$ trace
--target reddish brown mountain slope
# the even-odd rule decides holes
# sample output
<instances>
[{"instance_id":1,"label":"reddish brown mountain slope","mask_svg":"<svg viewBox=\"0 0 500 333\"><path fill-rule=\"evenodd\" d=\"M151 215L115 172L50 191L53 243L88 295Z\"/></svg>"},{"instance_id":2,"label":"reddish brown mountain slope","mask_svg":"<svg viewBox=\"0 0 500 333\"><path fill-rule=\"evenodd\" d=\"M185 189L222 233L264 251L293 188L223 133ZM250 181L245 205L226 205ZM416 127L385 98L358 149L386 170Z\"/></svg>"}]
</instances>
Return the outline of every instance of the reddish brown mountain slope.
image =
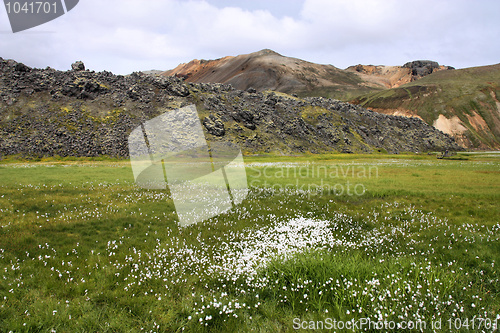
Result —
<instances>
[{"instance_id":1,"label":"reddish brown mountain slope","mask_svg":"<svg viewBox=\"0 0 500 333\"><path fill-rule=\"evenodd\" d=\"M244 90L252 88L258 91L272 90L289 93L295 93L302 96L317 96L328 97L343 100L350 100L356 97L367 93L396 87L413 81L431 73L448 68L431 61L416 61L408 63L403 66L388 66L356 65L343 70L330 65L317 64L294 58L283 56L269 49L265 49L258 52L235 56L229 56L214 60L193 60L188 63L181 64L172 70L166 71L162 75L183 77L187 82L200 83L218 83L231 84L235 89Z\"/></svg>"},{"instance_id":2,"label":"reddish brown mountain slope","mask_svg":"<svg viewBox=\"0 0 500 333\"><path fill-rule=\"evenodd\" d=\"M270 90L292 93L296 93L312 91L317 88L324 88L344 90L358 89L363 85L357 74L339 69L331 65L321 65L294 58L286 57L268 49L253 53L236 56L230 56L214 60L194 60L186 64L181 64L173 70L165 71L163 75L184 77L188 82L205 83L220 83L231 84L235 89L245 90L253 88L259 91Z\"/></svg>"}]
</instances>

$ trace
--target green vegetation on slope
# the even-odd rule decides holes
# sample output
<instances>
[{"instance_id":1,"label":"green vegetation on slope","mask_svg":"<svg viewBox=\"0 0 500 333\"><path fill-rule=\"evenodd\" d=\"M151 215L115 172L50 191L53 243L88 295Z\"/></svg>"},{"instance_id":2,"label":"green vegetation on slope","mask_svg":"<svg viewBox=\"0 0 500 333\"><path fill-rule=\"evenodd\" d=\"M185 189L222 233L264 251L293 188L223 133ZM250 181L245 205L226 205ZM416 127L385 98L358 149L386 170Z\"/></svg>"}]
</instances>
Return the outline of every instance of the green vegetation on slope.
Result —
<instances>
[{"instance_id":1,"label":"green vegetation on slope","mask_svg":"<svg viewBox=\"0 0 500 333\"><path fill-rule=\"evenodd\" d=\"M350 101L367 94L382 91L384 90L381 88L368 87L360 84L351 86L349 85L343 85L323 87L316 87L309 90L305 90L297 92L296 94L301 97L322 97L340 100L343 101Z\"/></svg>"},{"instance_id":2,"label":"green vegetation on slope","mask_svg":"<svg viewBox=\"0 0 500 333\"><path fill-rule=\"evenodd\" d=\"M328 82L335 83L330 85L320 84L316 82L309 80L306 89L299 91L294 91L299 97L321 97L335 99L343 101L349 101L359 96L382 90L381 87L368 86L359 76L351 72L343 70L332 70L325 72L327 73L320 78ZM303 80L306 81L306 77L304 74Z\"/></svg>"},{"instance_id":3,"label":"green vegetation on slope","mask_svg":"<svg viewBox=\"0 0 500 333\"><path fill-rule=\"evenodd\" d=\"M448 119L457 116L467 129L464 140L471 147L500 147L500 65L487 66L449 71L440 71L400 87L379 92L370 93L356 98L353 102L364 107L386 110L408 110L424 119L427 123L432 125L442 113Z\"/></svg>"}]
</instances>

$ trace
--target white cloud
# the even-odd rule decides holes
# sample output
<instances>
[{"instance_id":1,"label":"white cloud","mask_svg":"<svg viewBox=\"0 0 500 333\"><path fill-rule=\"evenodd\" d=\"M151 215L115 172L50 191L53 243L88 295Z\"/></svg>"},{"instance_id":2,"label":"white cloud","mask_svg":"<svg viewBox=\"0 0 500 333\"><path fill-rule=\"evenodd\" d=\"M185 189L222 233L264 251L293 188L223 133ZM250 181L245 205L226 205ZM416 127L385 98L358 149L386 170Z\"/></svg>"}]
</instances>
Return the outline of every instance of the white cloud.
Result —
<instances>
[{"instance_id":1,"label":"white cloud","mask_svg":"<svg viewBox=\"0 0 500 333\"><path fill-rule=\"evenodd\" d=\"M462 67L477 64L489 64L497 62L492 55L500 50L498 44L492 44L493 34L499 35L500 27L491 12L500 13L500 2L482 1L471 2L462 0L452 1L426 0L412 1L386 0L382 1L370 0L359 1L339 0L334 1L322 0L307 0L303 6L302 17L307 23L311 35L323 31L323 39L310 37L310 49L324 49L323 55L317 52L316 61L328 61L328 56L333 64L342 67L358 63L391 64L398 64L415 59L434 59L442 63ZM470 51L475 53L474 57L464 56ZM313 58L315 52L310 52Z\"/></svg>"},{"instance_id":2,"label":"white cloud","mask_svg":"<svg viewBox=\"0 0 500 333\"><path fill-rule=\"evenodd\" d=\"M82 0L72 11L60 18L26 32L11 34L5 12L0 7L0 56L15 59L37 67L51 66L60 69L68 69L72 61L82 59L90 69L111 71L122 74L138 70L174 68L178 63L197 58L213 58L257 51L264 48L271 48L283 54L342 67L360 63L387 64L395 65L419 58L425 58L460 67L498 63L500 29L496 17L500 10L500 1L420 0L411 2L396 0L377 1L373 0L304 0L301 10L292 15L286 1L280 2L284 14L280 15L278 2L274 0L267 11L263 1L254 3L239 1L213 0L209 1L153 0L144 1L134 0ZM294 9L301 6L294 0Z\"/></svg>"}]
</instances>

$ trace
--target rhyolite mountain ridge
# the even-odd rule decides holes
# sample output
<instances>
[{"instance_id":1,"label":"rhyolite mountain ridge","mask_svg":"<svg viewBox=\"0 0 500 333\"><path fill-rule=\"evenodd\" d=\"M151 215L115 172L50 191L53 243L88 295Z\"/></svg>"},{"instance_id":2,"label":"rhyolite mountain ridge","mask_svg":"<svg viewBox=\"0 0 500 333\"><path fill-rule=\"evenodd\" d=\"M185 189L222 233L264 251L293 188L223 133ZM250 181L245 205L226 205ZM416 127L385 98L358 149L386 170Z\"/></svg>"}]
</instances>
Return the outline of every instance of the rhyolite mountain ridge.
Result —
<instances>
[{"instance_id":1,"label":"rhyolite mountain ridge","mask_svg":"<svg viewBox=\"0 0 500 333\"><path fill-rule=\"evenodd\" d=\"M442 131L453 136L463 148L500 149L500 65L455 70L449 66L443 66L433 61L413 61L400 66L355 65L343 70L330 65L321 65L294 58L286 57L267 49L258 52L213 60L194 60L163 73L163 75L182 77L188 82L199 83L225 83L242 90L253 89L259 92L270 90L294 94L301 97L319 96L333 98L357 104L384 114L418 117Z\"/></svg>"},{"instance_id":2,"label":"rhyolite mountain ridge","mask_svg":"<svg viewBox=\"0 0 500 333\"><path fill-rule=\"evenodd\" d=\"M402 66L384 66L362 65L352 66L344 70L338 68L332 65L317 64L295 58L287 57L271 50L266 49L253 53L226 57L214 60L193 60L188 63L182 64L171 70L165 71L162 75L182 77L188 82L199 83L220 83L232 85L235 89L244 90L251 88L260 91L269 90L308 96L317 95L339 99L340 97L355 96L368 92L396 87L441 70L454 69L448 66L440 66L437 62L429 61L418 61L410 62Z\"/></svg>"},{"instance_id":3,"label":"rhyolite mountain ridge","mask_svg":"<svg viewBox=\"0 0 500 333\"><path fill-rule=\"evenodd\" d=\"M82 63L75 63L69 71L58 71L50 68L42 69L31 68L21 63L0 58L0 152L1 156L16 155L25 157L60 156L106 156L128 157L128 135L143 122L170 110L192 104L196 105L208 143L230 141L239 145L246 154L264 153L293 154L299 153L354 152L366 153L384 151L393 153L456 150L461 149L452 138L417 118L410 118L380 114L351 104L321 97L296 97L282 93L267 91L263 92L239 90L230 85L214 83L190 83L181 78L140 73L124 76L86 70Z\"/></svg>"}]
</instances>

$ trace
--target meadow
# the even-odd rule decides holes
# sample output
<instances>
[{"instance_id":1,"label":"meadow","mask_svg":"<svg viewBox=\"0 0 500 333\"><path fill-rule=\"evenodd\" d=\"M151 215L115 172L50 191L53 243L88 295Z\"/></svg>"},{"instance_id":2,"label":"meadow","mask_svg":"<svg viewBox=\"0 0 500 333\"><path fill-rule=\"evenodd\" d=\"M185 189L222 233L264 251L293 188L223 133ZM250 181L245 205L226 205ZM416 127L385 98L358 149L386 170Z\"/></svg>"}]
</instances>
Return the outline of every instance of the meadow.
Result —
<instances>
[{"instance_id":1,"label":"meadow","mask_svg":"<svg viewBox=\"0 0 500 333\"><path fill-rule=\"evenodd\" d=\"M52 159L33 161L4 160L0 162L0 332L286 332L306 329L358 332L494 332L500 322L500 153L462 153L450 159L438 159L433 155L357 155L351 154L288 156L245 156L250 192L242 204L221 215L187 227L180 228L169 191L142 189L135 185L129 161L105 159L101 161Z\"/></svg>"}]
</instances>

